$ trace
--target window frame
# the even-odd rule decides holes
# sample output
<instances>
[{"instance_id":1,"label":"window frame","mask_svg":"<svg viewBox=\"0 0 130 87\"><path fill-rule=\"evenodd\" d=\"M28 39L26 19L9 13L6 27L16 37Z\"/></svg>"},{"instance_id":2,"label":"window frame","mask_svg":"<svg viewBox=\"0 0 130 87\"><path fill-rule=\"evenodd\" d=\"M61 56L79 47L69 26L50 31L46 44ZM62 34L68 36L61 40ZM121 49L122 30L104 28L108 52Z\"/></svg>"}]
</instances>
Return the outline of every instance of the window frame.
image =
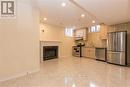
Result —
<instances>
[{"instance_id":1,"label":"window frame","mask_svg":"<svg viewBox=\"0 0 130 87\"><path fill-rule=\"evenodd\" d=\"M73 37L74 35L74 28L65 28L64 33L65 31L65 36L68 37Z\"/></svg>"},{"instance_id":2,"label":"window frame","mask_svg":"<svg viewBox=\"0 0 130 87\"><path fill-rule=\"evenodd\" d=\"M100 32L101 28L101 25L93 25L95 26L91 26L89 29L89 33L95 33Z\"/></svg>"}]
</instances>

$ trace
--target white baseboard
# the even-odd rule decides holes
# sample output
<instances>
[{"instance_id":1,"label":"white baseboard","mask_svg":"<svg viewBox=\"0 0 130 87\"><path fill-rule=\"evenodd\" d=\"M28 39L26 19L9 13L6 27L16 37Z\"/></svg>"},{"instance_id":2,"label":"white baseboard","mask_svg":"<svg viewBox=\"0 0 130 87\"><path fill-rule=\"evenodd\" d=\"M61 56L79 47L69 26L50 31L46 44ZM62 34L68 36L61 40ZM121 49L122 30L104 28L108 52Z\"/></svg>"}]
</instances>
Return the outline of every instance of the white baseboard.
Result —
<instances>
[{"instance_id":1,"label":"white baseboard","mask_svg":"<svg viewBox=\"0 0 130 87\"><path fill-rule=\"evenodd\" d=\"M34 69L36 70L32 70L20 73L17 74L12 76L8 76L1 78L0 77L0 82L2 82L6 81L20 77L25 76L29 74L35 73L40 71L40 69Z\"/></svg>"},{"instance_id":2,"label":"white baseboard","mask_svg":"<svg viewBox=\"0 0 130 87\"><path fill-rule=\"evenodd\" d=\"M40 68L38 69L28 71L28 75L29 74L35 73L40 71Z\"/></svg>"}]
</instances>

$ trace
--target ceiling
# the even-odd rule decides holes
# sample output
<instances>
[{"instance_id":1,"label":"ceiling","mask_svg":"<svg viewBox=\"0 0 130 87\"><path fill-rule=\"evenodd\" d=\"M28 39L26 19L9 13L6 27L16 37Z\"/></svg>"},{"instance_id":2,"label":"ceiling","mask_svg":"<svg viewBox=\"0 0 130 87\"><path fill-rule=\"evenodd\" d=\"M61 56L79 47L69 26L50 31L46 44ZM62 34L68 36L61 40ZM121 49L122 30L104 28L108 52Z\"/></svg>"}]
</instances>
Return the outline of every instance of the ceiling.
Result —
<instances>
[{"instance_id":1,"label":"ceiling","mask_svg":"<svg viewBox=\"0 0 130 87\"><path fill-rule=\"evenodd\" d=\"M72 27L74 26L78 28L81 27L87 27L93 25L92 21L94 20L97 22L94 24L103 23L110 25L118 23L126 22L130 21L130 0L37 0L39 1L39 5L41 16L41 20L42 22L51 24L66 27ZM61 6L61 2L62 3L65 2L66 4L66 6L64 7ZM81 14L85 14L85 17L83 18L81 18ZM43 20L46 16L47 20L45 21Z\"/></svg>"}]
</instances>

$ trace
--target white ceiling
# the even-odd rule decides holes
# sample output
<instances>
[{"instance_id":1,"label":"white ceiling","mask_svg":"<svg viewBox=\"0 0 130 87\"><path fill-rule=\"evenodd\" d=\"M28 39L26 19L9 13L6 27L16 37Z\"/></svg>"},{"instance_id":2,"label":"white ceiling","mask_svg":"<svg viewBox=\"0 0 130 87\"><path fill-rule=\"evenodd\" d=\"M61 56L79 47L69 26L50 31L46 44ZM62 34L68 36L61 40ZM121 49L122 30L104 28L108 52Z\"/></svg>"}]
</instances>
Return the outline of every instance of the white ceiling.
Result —
<instances>
[{"instance_id":1,"label":"white ceiling","mask_svg":"<svg viewBox=\"0 0 130 87\"><path fill-rule=\"evenodd\" d=\"M130 16L129 11L130 13L130 8L128 8L128 1L130 1L130 0L74 0L78 3L93 14L103 22L107 23L108 24L113 24L117 23L130 21L129 16Z\"/></svg>"},{"instance_id":2,"label":"white ceiling","mask_svg":"<svg viewBox=\"0 0 130 87\"><path fill-rule=\"evenodd\" d=\"M44 19L42 18L47 17L48 20L46 21L41 20L46 23L68 27L74 26L79 27L86 27L92 25L92 20L96 20L97 23L104 23L109 25L119 23L126 22L130 21L130 0L39 0L39 4L41 15L41 19ZM67 3L66 7L62 7L61 4L63 2ZM80 16L81 14L85 14L86 15L85 18L81 18ZM71 1L77 2L74 5L72 2ZM80 7L82 8L79 8Z\"/></svg>"}]
</instances>

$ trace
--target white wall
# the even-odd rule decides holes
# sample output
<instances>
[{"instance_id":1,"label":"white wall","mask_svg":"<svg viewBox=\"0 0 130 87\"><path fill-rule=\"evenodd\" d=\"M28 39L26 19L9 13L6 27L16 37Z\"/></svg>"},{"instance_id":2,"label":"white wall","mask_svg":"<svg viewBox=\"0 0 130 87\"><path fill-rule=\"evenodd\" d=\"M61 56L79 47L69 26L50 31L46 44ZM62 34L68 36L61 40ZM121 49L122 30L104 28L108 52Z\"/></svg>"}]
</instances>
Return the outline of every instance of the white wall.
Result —
<instances>
[{"instance_id":1,"label":"white wall","mask_svg":"<svg viewBox=\"0 0 130 87\"><path fill-rule=\"evenodd\" d=\"M72 37L66 37L64 31L64 29L62 29L62 34L61 38L62 36L61 43L62 41L61 48L61 53L62 57L68 57L72 56L72 46L74 46L74 38Z\"/></svg>"},{"instance_id":2,"label":"white wall","mask_svg":"<svg viewBox=\"0 0 130 87\"><path fill-rule=\"evenodd\" d=\"M40 40L43 41L57 41L61 42L60 45L60 57L68 57L72 56L72 47L74 44L74 42L73 37L66 37L64 31L64 27L54 26L56 25L44 24L40 24L40 28L41 26L40 31L41 31L40 35ZM43 33L42 31L43 29L44 31Z\"/></svg>"},{"instance_id":3,"label":"white wall","mask_svg":"<svg viewBox=\"0 0 130 87\"><path fill-rule=\"evenodd\" d=\"M24 75L28 72L34 72L39 70L39 39L40 35L39 28L39 17L38 10L31 0L17 0L17 17L14 19L0 19L0 81L2 80L6 80L11 78L19 76Z\"/></svg>"},{"instance_id":4,"label":"white wall","mask_svg":"<svg viewBox=\"0 0 130 87\"><path fill-rule=\"evenodd\" d=\"M40 33L40 40L43 41L61 41L62 37L61 38L62 34L62 29L63 29L65 28L53 25L47 24L42 24L41 22L40 26L40 30L41 28ZM44 30L44 32L41 31Z\"/></svg>"}]
</instances>

